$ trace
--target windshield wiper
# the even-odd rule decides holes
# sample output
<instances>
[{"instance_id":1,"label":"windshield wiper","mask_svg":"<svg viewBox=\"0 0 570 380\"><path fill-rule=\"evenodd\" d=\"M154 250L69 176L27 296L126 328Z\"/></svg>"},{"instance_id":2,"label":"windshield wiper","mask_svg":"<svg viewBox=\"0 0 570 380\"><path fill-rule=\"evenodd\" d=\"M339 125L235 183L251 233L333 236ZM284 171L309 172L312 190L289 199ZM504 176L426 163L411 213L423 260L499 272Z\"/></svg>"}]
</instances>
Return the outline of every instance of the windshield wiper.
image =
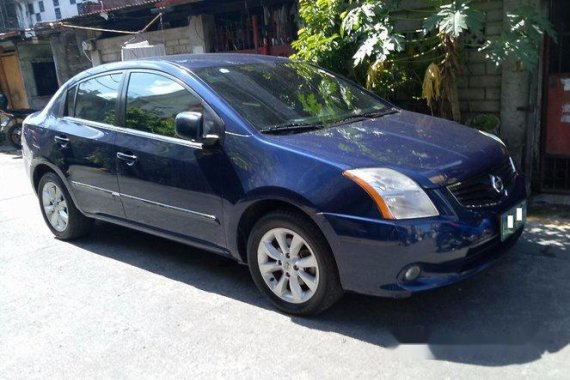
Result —
<instances>
[{"instance_id":1,"label":"windshield wiper","mask_svg":"<svg viewBox=\"0 0 570 380\"><path fill-rule=\"evenodd\" d=\"M395 108L389 108L391 109L380 111L373 111L357 114L351 115L342 119L331 122L326 125L328 126L336 126L351 122L359 121L371 118L376 118L380 117L399 112L399 110Z\"/></svg>"},{"instance_id":2,"label":"windshield wiper","mask_svg":"<svg viewBox=\"0 0 570 380\"><path fill-rule=\"evenodd\" d=\"M287 132L296 132L312 130L317 129L322 129L324 125L318 124L311 124L296 122L287 123L276 125L262 129L260 129L260 132L265 133L269 133L269 134L273 133L275 134Z\"/></svg>"},{"instance_id":3,"label":"windshield wiper","mask_svg":"<svg viewBox=\"0 0 570 380\"><path fill-rule=\"evenodd\" d=\"M359 114L355 114L349 118L355 119L362 118L362 119L369 118L376 118L380 117L399 112L400 111L396 108L388 108L390 109L379 111L371 111Z\"/></svg>"}]
</instances>

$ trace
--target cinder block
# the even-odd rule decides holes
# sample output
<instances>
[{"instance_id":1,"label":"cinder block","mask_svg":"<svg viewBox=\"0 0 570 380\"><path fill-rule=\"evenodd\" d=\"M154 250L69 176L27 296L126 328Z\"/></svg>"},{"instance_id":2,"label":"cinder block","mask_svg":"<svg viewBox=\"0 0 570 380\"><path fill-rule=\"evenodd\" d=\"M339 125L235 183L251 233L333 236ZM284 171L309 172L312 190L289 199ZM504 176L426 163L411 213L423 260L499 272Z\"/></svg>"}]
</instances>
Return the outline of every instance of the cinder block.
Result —
<instances>
[{"instance_id":1,"label":"cinder block","mask_svg":"<svg viewBox=\"0 0 570 380\"><path fill-rule=\"evenodd\" d=\"M489 63L486 64L486 74L495 75L500 75L501 71L501 67L489 62Z\"/></svg>"},{"instance_id":2,"label":"cinder block","mask_svg":"<svg viewBox=\"0 0 570 380\"><path fill-rule=\"evenodd\" d=\"M493 22L502 21L503 19L503 10L501 9L492 9L486 11L486 21L489 22Z\"/></svg>"},{"instance_id":3,"label":"cinder block","mask_svg":"<svg viewBox=\"0 0 570 380\"><path fill-rule=\"evenodd\" d=\"M486 62L485 55L485 54L476 50L471 50L466 52L466 62L467 64L474 63L482 63Z\"/></svg>"},{"instance_id":4,"label":"cinder block","mask_svg":"<svg viewBox=\"0 0 570 380\"><path fill-rule=\"evenodd\" d=\"M459 90L459 96L461 99L468 100L484 100L485 98L485 89L483 88L467 88Z\"/></svg>"},{"instance_id":5,"label":"cinder block","mask_svg":"<svg viewBox=\"0 0 570 380\"><path fill-rule=\"evenodd\" d=\"M501 83L501 76L487 75L482 76L471 76L469 79L469 87L474 88L490 88L494 87L496 88L500 87Z\"/></svg>"},{"instance_id":6,"label":"cinder block","mask_svg":"<svg viewBox=\"0 0 570 380\"><path fill-rule=\"evenodd\" d=\"M471 112L480 113L493 113L500 112L500 102L498 101L470 101L469 103L469 107Z\"/></svg>"},{"instance_id":7,"label":"cinder block","mask_svg":"<svg viewBox=\"0 0 570 380\"><path fill-rule=\"evenodd\" d=\"M500 100L501 96L501 89L499 88L489 88L485 89L485 99L488 100Z\"/></svg>"},{"instance_id":8,"label":"cinder block","mask_svg":"<svg viewBox=\"0 0 570 380\"><path fill-rule=\"evenodd\" d=\"M500 35L503 31L503 26L502 22L488 22L485 29L485 33L487 37L496 36Z\"/></svg>"},{"instance_id":9,"label":"cinder block","mask_svg":"<svg viewBox=\"0 0 570 380\"><path fill-rule=\"evenodd\" d=\"M470 75L484 75L486 72L485 64L483 63L475 63L473 64L468 64L467 67L466 73Z\"/></svg>"}]
</instances>

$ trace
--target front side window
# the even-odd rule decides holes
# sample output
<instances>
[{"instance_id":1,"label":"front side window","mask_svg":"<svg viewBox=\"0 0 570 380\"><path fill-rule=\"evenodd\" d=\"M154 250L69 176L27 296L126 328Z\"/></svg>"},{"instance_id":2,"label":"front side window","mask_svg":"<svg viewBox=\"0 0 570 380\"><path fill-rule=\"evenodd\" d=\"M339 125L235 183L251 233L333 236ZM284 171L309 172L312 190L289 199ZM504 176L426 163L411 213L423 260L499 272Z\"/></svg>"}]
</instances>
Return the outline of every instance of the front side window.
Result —
<instances>
[{"instance_id":1,"label":"front side window","mask_svg":"<svg viewBox=\"0 0 570 380\"><path fill-rule=\"evenodd\" d=\"M121 81L122 74L116 74L106 75L87 80L79 84L76 100L74 116L82 119L109 124L116 124L116 108L118 93Z\"/></svg>"},{"instance_id":2,"label":"front side window","mask_svg":"<svg viewBox=\"0 0 570 380\"><path fill-rule=\"evenodd\" d=\"M198 97L192 94L177 82L163 76L151 73L131 73L129 81L127 95L126 117L125 124L129 128L171 137L175 137L175 118L178 113L188 111L203 112L201 101Z\"/></svg>"},{"instance_id":3,"label":"front side window","mask_svg":"<svg viewBox=\"0 0 570 380\"><path fill-rule=\"evenodd\" d=\"M330 124L368 113L381 112L389 109L386 105L360 87L309 64L291 61L278 61L199 68L193 71L209 85L257 129L262 130L293 124Z\"/></svg>"}]
</instances>

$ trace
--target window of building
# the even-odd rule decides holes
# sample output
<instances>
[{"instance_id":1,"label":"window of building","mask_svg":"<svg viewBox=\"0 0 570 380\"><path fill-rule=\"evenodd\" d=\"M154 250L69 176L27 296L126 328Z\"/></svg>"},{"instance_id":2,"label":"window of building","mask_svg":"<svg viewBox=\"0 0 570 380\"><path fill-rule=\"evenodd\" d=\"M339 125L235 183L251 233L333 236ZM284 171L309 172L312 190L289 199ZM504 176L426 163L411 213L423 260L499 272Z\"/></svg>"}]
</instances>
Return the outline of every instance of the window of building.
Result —
<instances>
[{"instance_id":1,"label":"window of building","mask_svg":"<svg viewBox=\"0 0 570 380\"><path fill-rule=\"evenodd\" d=\"M39 4L38 2L40 12L44 12L45 10L44 3L43 1L39 1Z\"/></svg>"},{"instance_id":2,"label":"window of building","mask_svg":"<svg viewBox=\"0 0 570 380\"><path fill-rule=\"evenodd\" d=\"M60 8L55 8L55 13L56 19L61 19L62 15L61 17L61 12Z\"/></svg>"},{"instance_id":3,"label":"window of building","mask_svg":"<svg viewBox=\"0 0 570 380\"><path fill-rule=\"evenodd\" d=\"M35 15L36 19L37 22L41 22L42 21L41 16L41 15L42 14L38 13Z\"/></svg>"},{"instance_id":4,"label":"window of building","mask_svg":"<svg viewBox=\"0 0 570 380\"><path fill-rule=\"evenodd\" d=\"M178 113L186 111L202 112L201 99L187 91L184 87L172 80L159 75L147 73L133 73L130 77L127 94L126 126L130 128L171 137L175 136L175 118Z\"/></svg>"},{"instance_id":5,"label":"window of building","mask_svg":"<svg viewBox=\"0 0 570 380\"><path fill-rule=\"evenodd\" d=\"M79 85L77 93L74 113L75 117L87 120L109 124L116 124L116 108L117 100L122 74L112 74L94 78L83 82Z\"/></svg>"},{"instance_id":6,"label":"window of building","mask_svg":"<svg viewBox=\"0 0 570 380\"><path fill-rule=\"evenodd\" d=\"M59 0L53 0L53 5L55 6L59 6Z\"/></svg>"},{"instance_id":7,"label":"window of building","mask_svg":"<svg viewBox=\"0 0 570 380\"><path fill-rule=\"evenodd\" d=\"M76 0L70 0L70 4L73 4L71 5L76 4Z\"/></svg>"},{"instance_id":8,"label":"window of building","mask_svg":"<svg viewBox=\"0 0 570 380\"><path fill-rule=\"evenodd\" d=\"M32 68L34 77L38 96L47 96L52 95L56 92L58 88L58 84L55 66L53 62L32 62Z\"/></svg>"},{"instance_id":9,"label":"window of building","mask_svg":"<svg viewBox=\"0 0 570 380\"><path fill-rule=\"evenodd\" d=\"M28 12L31 16L32 15L35 13L34 10L34 5L33 3L29 3L27 4Z\"/></svg>"}]
</instances>

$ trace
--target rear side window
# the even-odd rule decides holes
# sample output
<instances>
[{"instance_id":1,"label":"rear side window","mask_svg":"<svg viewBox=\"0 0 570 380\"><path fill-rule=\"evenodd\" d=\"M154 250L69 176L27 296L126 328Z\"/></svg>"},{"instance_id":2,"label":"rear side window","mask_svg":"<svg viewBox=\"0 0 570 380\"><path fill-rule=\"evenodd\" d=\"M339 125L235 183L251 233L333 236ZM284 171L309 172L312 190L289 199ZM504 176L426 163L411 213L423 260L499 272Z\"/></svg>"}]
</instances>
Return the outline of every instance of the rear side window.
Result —
<instances>
[{"instance_id":1,"label":"rear side window","mask_svg":"<svg viewBox=\"0 0 570 380\"><path fill-rule=\"evenodd\" d=\"M74 115L75 117L87 120L109 124L116 124L116 113L117 99L121 81L122 74L111 74L87 80L79 84L76 96Z\"/></svg>"},{"instance_id":2,"label":"rear side window","mask_svg":"<svg viewBox=\"0 0 570 380\"><path fill-rule=\"evenodd\" d=\"M147 132L173 137L175 136L175 118L178 113L186 111L202 112L202 106L200 98L187 91L184 87L175 81L160 75L151 73L131 73L127 92L126 127Z\"/></svg>"}]
</instances>

